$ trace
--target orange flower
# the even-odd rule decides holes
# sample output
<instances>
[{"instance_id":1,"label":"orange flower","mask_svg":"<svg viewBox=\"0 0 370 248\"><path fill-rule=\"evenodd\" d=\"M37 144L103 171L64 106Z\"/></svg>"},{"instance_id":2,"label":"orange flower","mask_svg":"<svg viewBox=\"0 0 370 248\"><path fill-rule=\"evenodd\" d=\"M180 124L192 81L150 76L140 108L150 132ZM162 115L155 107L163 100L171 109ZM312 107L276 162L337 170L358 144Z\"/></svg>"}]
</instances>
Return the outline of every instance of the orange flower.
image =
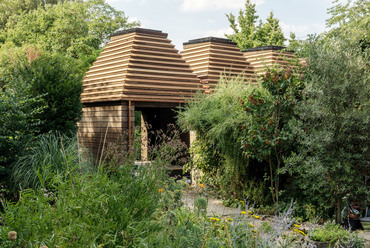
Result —
<instances>
[{"instance_id":1,"label":"orange flower","mask_svg":"<svg viewBox=\"0 0 370 248\"><path fill-rule=\"evenodd\" d=\"M161 188L159 189L158 190L159 193L161 193L165 191Z\"/></svg>"}]
</instances>

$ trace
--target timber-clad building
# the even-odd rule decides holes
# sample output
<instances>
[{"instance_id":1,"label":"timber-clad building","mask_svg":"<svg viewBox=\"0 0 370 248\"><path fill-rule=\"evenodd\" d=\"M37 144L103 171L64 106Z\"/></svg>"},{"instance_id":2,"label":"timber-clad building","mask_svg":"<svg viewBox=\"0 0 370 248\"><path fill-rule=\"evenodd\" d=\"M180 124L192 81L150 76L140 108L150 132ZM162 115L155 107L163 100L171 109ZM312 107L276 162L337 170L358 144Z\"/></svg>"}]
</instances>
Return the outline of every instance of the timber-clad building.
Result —
<instances>
[{"instance_id":1,"label":"timber-clad building","mask_svg":"<svg viewBox=\"0 0 370 248\"><path fill-rule=\"evenodd\" d=\"M184 43L184 51L179 52L167 37L168 35L160 31L140 28L135 28L117 32L111 36L111 40L83 78L83 91L81 98L83 105L83 115L79 125L79 139L81 144L87 148L91 149L93 153L98 154L103 146L102 143L116 142L119 137L126 134L128 146L132 143L135 120L135 111L139 111L141 115L141 129L143 135L147 134L145 123L151 124L153 130L166 129L167 124L176 122L174 108L186 102L198 91L210 94L217 83L221 74L231 77L243 75L245 79L255 83L259 74L263 73L266 67L275 64L286 64L286 58L294 57L293 53L287 52L281 53L282 47L270 46L251 49L241 52L234 42L228 39L211 37L192 40ZM189 144L189 135L184 135L183 140ZM142 155L142 159L146 160L145 151ZM143 142L147 138L142 136ZM147 144L143 144L144 148Z\"/></svg>"}]
</instances>

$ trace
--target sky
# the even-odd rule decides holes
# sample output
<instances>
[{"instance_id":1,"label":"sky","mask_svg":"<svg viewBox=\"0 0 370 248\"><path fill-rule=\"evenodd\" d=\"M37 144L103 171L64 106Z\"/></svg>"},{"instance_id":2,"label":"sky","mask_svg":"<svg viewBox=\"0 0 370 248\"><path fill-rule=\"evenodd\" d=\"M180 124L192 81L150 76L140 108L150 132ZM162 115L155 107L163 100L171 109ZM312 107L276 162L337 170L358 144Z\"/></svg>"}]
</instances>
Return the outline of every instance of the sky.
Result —
<instances>
[{"instance_id":1,"label":"sky","mask_svg":"<svg viewBox=\"0 0 370 248\"><path fill-rule=\"evenodd\" d=\"M125 12L131 21L140 21L142 28L154 29L167 33L169 38L179 51L183 49L182 43L194 39L212 36L217 37L225 37L224 34L232 34L226 14L232 13L237 17L240 9L244 9L245 4L245 0L107 0L108 3L117 9ZM252 0L256 5L257 14L260 20L265 21L272 10L275 17L279 19L282 28L286 38L289 37L290 32L294 32L299 40L306 38L308 34L322 33L326 28L325 20L329 18L326 10L333 5L331 0Z\"/></svg>"}]
</instances>

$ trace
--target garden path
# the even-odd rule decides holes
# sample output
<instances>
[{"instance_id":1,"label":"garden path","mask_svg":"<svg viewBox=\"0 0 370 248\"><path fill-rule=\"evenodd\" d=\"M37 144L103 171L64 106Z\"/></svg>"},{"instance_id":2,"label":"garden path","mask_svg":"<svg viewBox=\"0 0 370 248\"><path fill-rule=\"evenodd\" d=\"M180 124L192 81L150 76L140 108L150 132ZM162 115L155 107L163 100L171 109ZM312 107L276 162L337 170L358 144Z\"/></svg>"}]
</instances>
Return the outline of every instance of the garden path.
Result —
<instances>
[{"instance_id":1,"label":"garden path","mask_svg":"<svg viewBox=\"0 0 370 248\"><path fill-rule=\"evenodd\" d=\"M207 199L208 200L207 211L207 216L218 217L224 217L231 216L240 212L241 211L237 208L227 207L222 204L222 200L212 197L208 197L203 195L197 194L197 190L193 187L192 187L185 192L182 198L182 200L185 206L189 207L190 209L194 209L194 201L199 197L203 197ZM370 230L365 230L364 232L360 232L359 235L365 238L365 248L370 248Z\"/></svg>"}]
</instances>

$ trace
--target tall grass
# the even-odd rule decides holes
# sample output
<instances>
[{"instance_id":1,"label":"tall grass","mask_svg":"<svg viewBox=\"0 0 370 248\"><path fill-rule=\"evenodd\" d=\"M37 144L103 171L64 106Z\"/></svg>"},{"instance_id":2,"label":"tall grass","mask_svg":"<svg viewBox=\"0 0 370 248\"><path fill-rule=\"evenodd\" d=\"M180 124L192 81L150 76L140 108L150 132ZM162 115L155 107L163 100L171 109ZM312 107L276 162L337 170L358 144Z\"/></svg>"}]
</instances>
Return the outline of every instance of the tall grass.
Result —
<instances>
[{"instance_id":1,"label":"tall grass","mask_svg":"<svg viewBox=\"0 0 370 248\"><path fill-rule=\"evenodd\" d=\"M76 137L70 137L54 133L49 133L40 136L36 141L33 141L26 146L27 148L23 156L16 161L11 171L11 180L13 183L13 190L31 188L36 189L42 187L46 188L55 175L61 175L70 167L74 167L79 166L81 172L87 170L90 162L86 153L84 153L83 160L81 161L80 151L78 146Z\"/></svg>"}]
</instances>

